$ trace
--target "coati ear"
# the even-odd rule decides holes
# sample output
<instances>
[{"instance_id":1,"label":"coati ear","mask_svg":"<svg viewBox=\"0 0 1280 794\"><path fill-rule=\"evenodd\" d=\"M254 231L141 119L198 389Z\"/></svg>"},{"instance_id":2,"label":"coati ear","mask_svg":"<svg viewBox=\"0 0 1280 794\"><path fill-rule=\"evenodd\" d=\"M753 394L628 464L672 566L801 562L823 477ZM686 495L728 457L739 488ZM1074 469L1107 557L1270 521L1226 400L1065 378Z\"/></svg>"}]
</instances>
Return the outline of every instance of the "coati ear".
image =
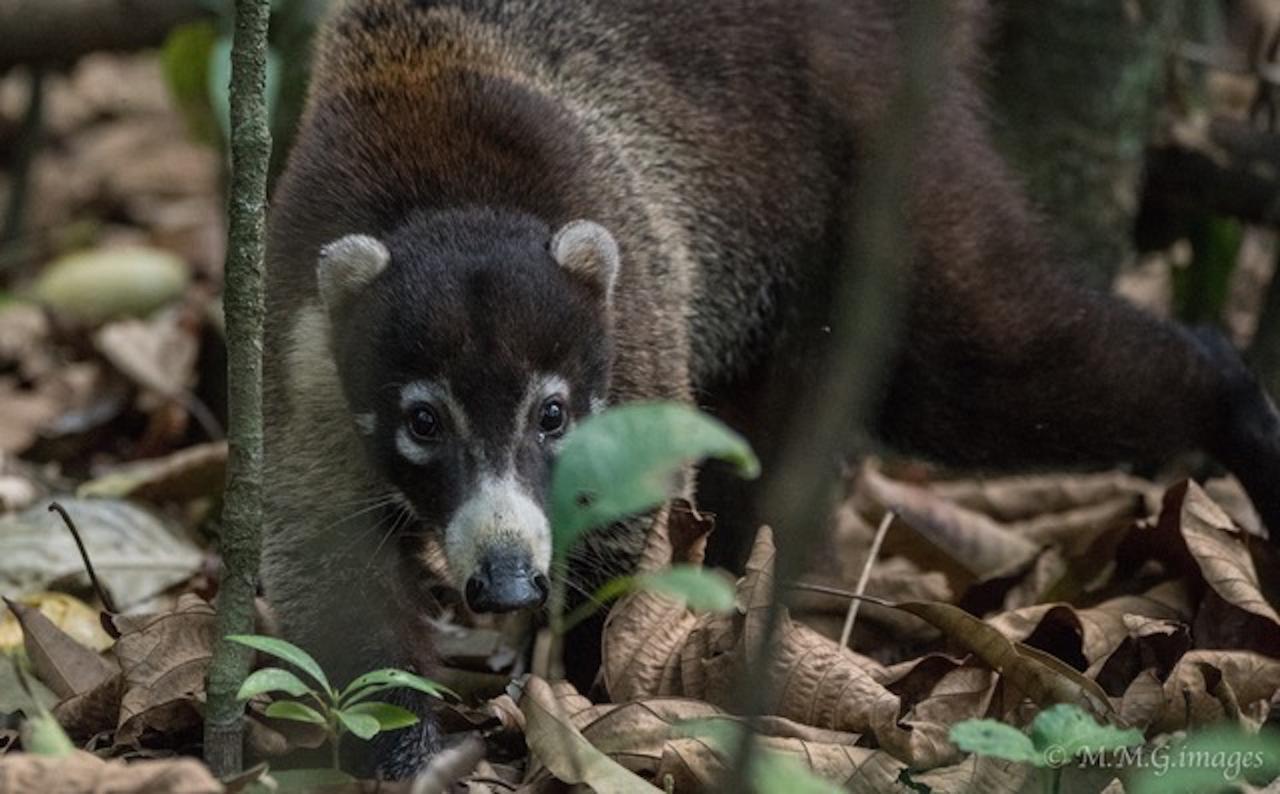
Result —
<instances>
[{"instance_id":1,"label":"coati ear","mask_svg":"<svg viewBox=\"0 0 1280 794\"><path fill-rule=\"evenodd\" d=\"M318 290L327 310L332 314L383 271L389 262L390 256L384 244L372 237L366 235L352 234L341 238L324 246L321 250L317 271Z\"/></svg>"},{"instance_id":2,"label":"coati ear","mask_svg":"<svg viewBox=\"0 0 1280 794\"><path fill-rule=\"evenodd\" d=\"M615 239L602 225L586 220L577 220L564 225L554 236L550 245L551 254L558 264L569 272L586 280L599 288L607 302L611 302L613 289L620 269L620 253Z\"/></svg>"}]
</instances>

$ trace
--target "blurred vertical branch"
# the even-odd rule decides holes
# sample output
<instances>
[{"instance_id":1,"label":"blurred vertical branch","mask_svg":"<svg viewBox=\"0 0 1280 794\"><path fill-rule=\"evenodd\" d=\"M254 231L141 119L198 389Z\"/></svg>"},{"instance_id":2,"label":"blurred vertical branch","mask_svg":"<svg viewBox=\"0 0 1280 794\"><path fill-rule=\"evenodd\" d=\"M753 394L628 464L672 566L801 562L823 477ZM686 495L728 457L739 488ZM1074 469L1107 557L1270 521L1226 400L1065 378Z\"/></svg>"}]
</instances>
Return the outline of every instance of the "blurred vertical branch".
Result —
<instances>
[{"instance_id":1,"label":"blurred vertical branch","mask_svg":"<svg viewBox=\"0 0 1280 794\"><path fill-rule=\"evenodd\" d=\"M897 91L884 116L850 203L849 242L836 277L831 343L820 369L825 375L799 406L777 464L779 472L764 495L764 514L776 523L775 537L786 539L776 547L772 594L758 641L748 649L748 662L738 681L739 702L752 727L768 709L774 696L768 661L789 591L785 585L801 576L809 553L827 525L841 479L840 461L866 444L865 430L872 425L880 394L899 343L913 249L910 237L908 208L917 152L921 146L934 87L943 83L947 48L938 45L948 37L953 6L943 0L923 0L906 4L900 32L903 53ZM744 731L725 791L749 791L753 731Z\"/></svg>"},{"instance_id":2,"label":"blurred vertical branch","mask_svg":"<svg viewBox=\"0 0 1280 794\"><path fill-rule=\"evenodd\" d=\"M231 185L229 207L229 239L224 296L228 350L230 456L220 549L223 561L218 608L219 640L209 667L205 732L205 760L219 777L238 771L242 767L243 707L235 695L248 670L252 651L225 641L227 635L252 632L261 543L263 451L262 404L262 344L264 309L263 264L265 249L266 187L271 148L266 95L267 43L270 0L236 0L230 95L231 115Z\"/></svg>"},{"instance_id":3,"label":"blurred vertical branch","mask_svg":"<svg viewBox=\"0 0 1280 794\"><path fill-rule=\"evenodd\" d=\"M1006 0L996 5L995 74L991 88L997 110L999 144L1019 172L1027 177L1029 193L1053 220L1057 241L1064 249L1064 259L1082 263L1080 275L1095 287L1107 289L1120 268L1134 257L1133 235L1146 148L1154 129L1165 65L1183 5L1169 0L1043 0L1033 3Z\"/></svg>"},{"instance_id":4,"label":"blurred vertical branch","mask_svg":"<svg viewBox=\"0 0 1280 794\"><path fill-rule=\"evenodd\" d=\"M11 168L10 189L2 226L0 226L0 270L4 269L6 263L17 256L12 248L19 247L23 236L30 186L32 165L41 141L43 126L45 81L46 70L43 66L35 65L30 68L28 78L29 90L26 109L18 135Z\"/></svg>"}]
</instances>

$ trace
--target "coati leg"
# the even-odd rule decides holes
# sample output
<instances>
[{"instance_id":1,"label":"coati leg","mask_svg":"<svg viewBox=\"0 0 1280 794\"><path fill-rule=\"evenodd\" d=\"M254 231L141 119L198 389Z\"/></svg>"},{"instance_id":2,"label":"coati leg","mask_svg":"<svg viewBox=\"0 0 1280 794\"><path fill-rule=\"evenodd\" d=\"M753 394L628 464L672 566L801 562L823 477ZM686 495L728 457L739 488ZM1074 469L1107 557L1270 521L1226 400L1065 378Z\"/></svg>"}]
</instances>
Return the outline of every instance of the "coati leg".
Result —
<instances>
[{"instance_id":1,"label":"coati leg","mask_svg":"<svg viewBox=\"0 0 1280 794\"><path fill-rule=\"evenodd\" d=\"M879 428L886 441L942 461L966 466L1000 467L1162 460L1182 451L1204 449L1239 477L1270 529L1280 535L1280 416L1229 344L1213 333L1193 331L1159 320L1109 296L1088 291L1059 270L1017 188L971 123L951 136L933 136L938 146L924 157L921 173L947 173L918 191L910 209L917 253L904 343L883 402Z\"/></svg>"}]
</instances>

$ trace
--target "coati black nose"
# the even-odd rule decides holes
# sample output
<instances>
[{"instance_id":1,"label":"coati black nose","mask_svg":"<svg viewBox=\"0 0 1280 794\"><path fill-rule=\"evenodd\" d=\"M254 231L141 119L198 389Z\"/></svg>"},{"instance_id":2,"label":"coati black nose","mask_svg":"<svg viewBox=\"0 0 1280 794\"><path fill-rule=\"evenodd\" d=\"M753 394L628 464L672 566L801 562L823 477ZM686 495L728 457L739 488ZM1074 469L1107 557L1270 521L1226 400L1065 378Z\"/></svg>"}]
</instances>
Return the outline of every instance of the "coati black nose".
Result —
<instances>
[{"instance_id":1,"label":"coati black nose","mask_svg":"<svg viewBox=\"0 0 1280 794\"><path fill-rule=\"evenodd\" d=\"M468 605L472 611L480 613L493 613L508 612L539 606L546 601L549 589L546 575L535 570L526 555L515 552L497 552L483 558L477 570L466 582L465 595Z\"/></svg>"}]
</instances>

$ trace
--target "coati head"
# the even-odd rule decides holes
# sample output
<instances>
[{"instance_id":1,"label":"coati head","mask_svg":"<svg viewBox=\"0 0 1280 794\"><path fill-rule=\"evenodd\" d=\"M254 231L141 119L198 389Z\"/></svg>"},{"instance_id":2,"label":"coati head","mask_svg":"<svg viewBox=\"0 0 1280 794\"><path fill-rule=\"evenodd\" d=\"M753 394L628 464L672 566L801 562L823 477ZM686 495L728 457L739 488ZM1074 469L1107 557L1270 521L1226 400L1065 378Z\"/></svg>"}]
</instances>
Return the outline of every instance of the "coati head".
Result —
<instances>
[{"instance_id":1,"label":"coati head","mask_svg":"<svg viewBox=\"0 0 1280 794\"><path fill-rule=\"evenodd\" d=\"M602 406L607 393L610 357L610 305L620 265L617 245L608 231L591 221L573 221L556 230L528 215L474 208L414 217L384 239L361 235L345 236L323 247L317 271L319 293L330 318L339 373L348 405L374 468L395 488L421 524L440 533L452 579L474 611L507 611L540 604L547 595L552 540L544 507L552 463L560 441L575 423Z\"/></svg>"}]
</instances>

